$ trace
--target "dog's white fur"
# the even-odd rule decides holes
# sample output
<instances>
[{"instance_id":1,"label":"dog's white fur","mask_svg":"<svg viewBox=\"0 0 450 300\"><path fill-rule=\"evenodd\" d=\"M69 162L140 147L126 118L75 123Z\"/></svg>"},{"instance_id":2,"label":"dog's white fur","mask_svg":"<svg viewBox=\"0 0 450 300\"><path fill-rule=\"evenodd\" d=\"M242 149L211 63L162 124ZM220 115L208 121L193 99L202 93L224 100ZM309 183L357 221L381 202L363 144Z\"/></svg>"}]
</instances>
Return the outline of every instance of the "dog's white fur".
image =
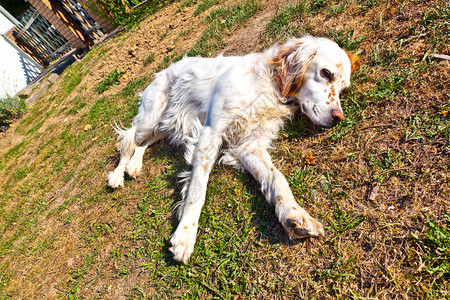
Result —
<instances>
[{"instance_id":1,"label":"dog's white fur","mask_svg":"<svg viewBox=\"0 0 450 300\"><path fill-rule=\"evenodd\" d=\"M144 152L147 147L161 139L168 137L173 143L185 146L185 158L192 167L191 171L183 173L183 200L178 210L179 224L170 240L171 248L175 259L186 263L193 252L197 231L199 218L204 201L209 173L222 152L221 162L249 171L260 183L266 200L275 206L277 216L291 238L298 238L323 235L323 226L297 204L285 178L274 166L267 150L283 124L292 117L297 107L315 123L321 126L330 127L343 118L339 97L339 93L350 84L351 69L359 68L359 60L328 39L306 36L300 39L292 38L283 45L276 45L262 53L254 53L240 57L228 57L220 56L213 58L186 57L155 75L155 79L142 94L142 103L130 129L115 128L119 136L121 155L117 168L108 175L109 185L114 188L124 185L124 171L134 178L140 173Z\"/></svg>"}]
</instances>

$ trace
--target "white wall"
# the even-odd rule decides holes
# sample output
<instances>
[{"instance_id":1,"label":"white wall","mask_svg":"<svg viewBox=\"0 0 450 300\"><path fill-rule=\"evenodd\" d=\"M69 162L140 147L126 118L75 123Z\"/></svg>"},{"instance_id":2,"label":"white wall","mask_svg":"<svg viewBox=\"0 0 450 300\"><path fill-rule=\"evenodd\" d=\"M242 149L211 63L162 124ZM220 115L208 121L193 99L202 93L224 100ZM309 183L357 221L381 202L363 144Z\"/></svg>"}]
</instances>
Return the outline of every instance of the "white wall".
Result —
<instances>
[{"instance_id":1,"label":"white wall","mask_svg":"<svg viewBox=\"0 0 450 300\"><path fill-rule=\"evenodd\" d=\"M4 34L10 30L14 25L11 21L6 18L1 12L0 14L0 34Z\"/></svg>"},{"instance_id":2,"label":"white wall","mask_svg":"<svg viewBox=\"0 0 450 300\"><path fill-rule=\"evenodd\" d=\"M33 59L22 51L6 37L2 35L0 35L0 99L8 95L12 96L16 94L25 87L30 82L42 71L42 67ZM3 34L12 28L12 23L0 13L0 34Z\"/></svg>"}]
</instances>

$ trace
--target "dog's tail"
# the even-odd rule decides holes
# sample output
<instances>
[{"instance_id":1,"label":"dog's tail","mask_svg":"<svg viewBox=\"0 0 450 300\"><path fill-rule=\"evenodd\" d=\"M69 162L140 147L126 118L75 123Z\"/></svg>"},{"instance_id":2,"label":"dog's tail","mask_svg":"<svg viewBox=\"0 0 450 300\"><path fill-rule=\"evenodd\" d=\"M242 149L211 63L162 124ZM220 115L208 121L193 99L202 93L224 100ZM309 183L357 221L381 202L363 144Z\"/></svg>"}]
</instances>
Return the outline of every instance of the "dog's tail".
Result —
<instances>
[{"instance_id":1,"label":"dog's tail","mask_svg":"<svg viewBox=\"0 0 450 300\"><path fill-rule=\"evenodd\" d=\"M122 127L114 123L113 127L118 137L116 147L120 150L121 156L130 159L134 152L136 148L135 138L136 132L136 127L134 126L128 129Z\"/></svg>"}]
</instances>

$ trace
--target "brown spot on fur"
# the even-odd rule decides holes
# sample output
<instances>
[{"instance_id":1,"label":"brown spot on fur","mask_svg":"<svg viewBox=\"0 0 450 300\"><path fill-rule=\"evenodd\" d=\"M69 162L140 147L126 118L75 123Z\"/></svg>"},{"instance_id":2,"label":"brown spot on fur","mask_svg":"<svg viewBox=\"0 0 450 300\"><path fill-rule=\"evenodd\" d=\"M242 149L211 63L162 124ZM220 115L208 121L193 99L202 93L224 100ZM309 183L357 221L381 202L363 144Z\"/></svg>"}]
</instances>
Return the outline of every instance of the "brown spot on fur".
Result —
<instances>
[{"instance_id":1,"label":"brown spot on fur","mask_svg":"<svg viewBox=\"0 0 450 300\"><path fill-rule=\"evenodd\" d=\"M193 202L191 201L188 203L191 205L193 205Z\"/></svg>"},{"instance_id":2,"label":"brown spot on fur","mask_svg":"<svg viewBox=\"0 0 450 300\"><path fill-rule=\"evenodd\" d=\"M332 97L333 95L333 98L336 94L336 92L334 86L332 85L330 89Z\"/></svg>"},{"instance_id":3,"label":"brown spot on fur","mask_svg":"<svg viewBox=\"0 0 450 300\"><path fill-rule=\"evenodd\" d=\"M326 104L328 105L332 102L329 101L327 101Z\"/></svg>"},{"instance_id":4,"label":"brown spot on fur","mask_svg":"<svg viewBox=\"0 0 450 300\"><path fill-rule=\"evenodd\" d=\"M192 226L196 226L196 224L197 223L193 222Z\"/></svg>"},{"instance_id":5,"label":"brown spot on fur","mask_svg":"<svg viewBox=\"0 0 450 300\"><path fill-rule=\"evenodd\" d=\"M245 75L254 74L256 73L256 68L255 67L251 67L245 74Z\"/></svg>"},{"instance_id":6,"label":"brown spot on fur","mask_svg":"<svg viewBox=\"0 0 450 300\"><path fill-rule=\"evenodd\" d=\"M163 110L165 107L167 102L168 101L165 100L161 101L159 108L159 110Z\"/></svg>"},{"instance_id":7,"label":"brown spot on fur","mask_svg":"<svg viewBox=\"0 0 450 300\"><path fill-rule=\"evenodd\" d=\"M293 206L292 208L293 210L297 210L297 208Z\"/></svg>"},{"instance_id":8,"label":"brown spot on fur","mask_svg":"<svg viewBox=\"0 0 450 300\"><path fill-rule=\"evenodd\" d=\"M184 229L188 229L188 227L186 226L184 226Z\"/></svg>"},{"instance_id":9,"label":"brown spot on fur","mask_svg":"<svg viewBox=\"0 0 450 300\"><path fill-rule=\"evenodd\" d=\"M204 166L203 166L205 173L207 170L209 165L208 162L205 162Z\"/></svg>"}]
</instances>

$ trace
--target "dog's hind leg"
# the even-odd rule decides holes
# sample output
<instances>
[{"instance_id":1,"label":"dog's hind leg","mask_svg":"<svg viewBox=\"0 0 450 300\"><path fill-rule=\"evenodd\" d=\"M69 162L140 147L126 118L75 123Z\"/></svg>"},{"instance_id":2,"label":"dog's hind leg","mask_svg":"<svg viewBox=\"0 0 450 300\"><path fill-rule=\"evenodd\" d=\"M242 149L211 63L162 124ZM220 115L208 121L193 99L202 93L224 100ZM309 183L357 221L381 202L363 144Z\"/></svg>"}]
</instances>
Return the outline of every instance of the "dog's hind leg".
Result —
<instances>
[{"instance_id":1,"label":"dog's hind leg","mask_svg":"<svg viewBox=\"0 0 450 300\"><path fill-rule=\"evenodd\" d=\"M126 129L115 128L118 135L118 139L120 150L120 160L118 165L114 171L108 174L108 185L113 188L116 188L123 185L124 181L124 176L125 168L127 164L131 158L136 148L135 139L136 127L132 126L132 128Z\"/></svg>"},{"instance_id":2,"label":"dog's hind leg","mask_svg":"<svg viewBox=\"0 0 450 300\"><path fill-rule=\"evenodd\" d=\"M150 145L165 137L165 134L158 131L158 128L162 115L166 108L168 101L167 95L168 93L169 80L165 72L161 72L155 76L155 79L141 95L142 102L138 113L134 119L132 127L126 130L125 129L115 128L119 137L121 157L118 165L116 169L108 174L108 185L113 188L123 186L124 180L124 175L125 169L130 176L135 177L139 174L142 166L142 159L146 148Z\"/></svg>"},{"instance_id":3,"label":"dog's hind leg","mask_svg":"<svg viewBox=\"0 0 450 300\"><path fill-rule=\"evenodd\" d=\"M144 142L136 147L133 155L129 161L126 166L126 171L131 177L136 178L139 174L141 170L142 166L143 157L146 149L153 144L166 137L167 137L167 134L161 132L157 132Z\"/></svg>"}]
</instances>

